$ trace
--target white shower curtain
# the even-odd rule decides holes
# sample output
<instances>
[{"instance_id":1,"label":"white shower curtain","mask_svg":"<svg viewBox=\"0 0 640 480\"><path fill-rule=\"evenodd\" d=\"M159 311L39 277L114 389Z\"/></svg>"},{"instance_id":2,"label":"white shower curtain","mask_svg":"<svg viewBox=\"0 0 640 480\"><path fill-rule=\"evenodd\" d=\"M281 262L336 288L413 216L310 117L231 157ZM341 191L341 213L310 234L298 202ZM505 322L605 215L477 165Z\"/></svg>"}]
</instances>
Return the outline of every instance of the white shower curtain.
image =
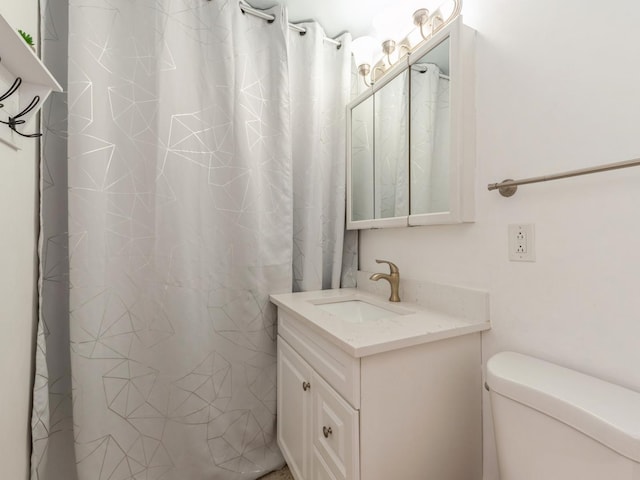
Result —
<instances>
[{"instance_id":1,"label":"white shower curtain","mask_svg":"<svg viewBox=\"0 0 640 480\"><path fill-rule=\"evenodd\" d=\"M69 2L68 143L62 96L47 109L43 149L41 319L38 338L37 376L34 394L32 478L45 480L142 479L253 479L283 464L275 440L275 311L268 301L269 293L291 291L294 254L315 259L300 272L300 289L312 271L333 285L340 274L343 191L338 191L326 210L320 207L333 187L321 185L322 194L307 214L311 226L294 221L294 173L308 170L299 155L318 149L334 153L335 165L320 167L327 171L340 170L340 132L342 104L337 87L330 100L318 99L314 109L323 111L301 145L293 146L298 98L315 96L304 90L304 64L296 62L284 8L271 9L277 20L271 24L241 12L236 1L168 0L73 0ZM45 51L49 65L64 62L67 1L47 0L43 15ZM321 252L300 241L294 251L294 229L322 238ZM330 46L317 42L305 55L323 57ZM336 55L336 76L348 53L346 48ZM326 174L327 182L340 183L340 174ZM310 38L319 37L318 28L310 24ZM315 183L298 186L310 191ZM64 151L68 147L68 172Z\"/></svg>"},{"instance_id":2,"label":"white shower curtain","mask_svg":"<svg viewBox=\"0 0 640 480\"><path fill-rule=\"evenodd\" d=\"M317 23L308 23L299 25L307 29L304 35L292 30L289 34L290 61L295 67L290 69L292 109L294 224L293 263L294 291L306 291L340 287L345 216L345 107L348 101L350 85L350 35L346 34L337 39L340 43L340 48L324 42L325 33Z\"/></svg>"}]
</instances>

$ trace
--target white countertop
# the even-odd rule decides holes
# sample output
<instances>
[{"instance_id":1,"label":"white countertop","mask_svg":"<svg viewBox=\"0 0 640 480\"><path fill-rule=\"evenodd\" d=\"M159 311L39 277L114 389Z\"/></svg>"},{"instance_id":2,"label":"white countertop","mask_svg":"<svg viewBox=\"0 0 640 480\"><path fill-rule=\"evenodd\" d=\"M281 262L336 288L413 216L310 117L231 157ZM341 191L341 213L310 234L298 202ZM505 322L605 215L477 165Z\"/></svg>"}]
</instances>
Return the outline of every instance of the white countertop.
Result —
<instances>
[{"instance_id":1,"label":"white countertop","mask_svg":"<svg viewBox=\"0 0 640 480\"><path fill-rule=\"evenodd\" d=\"M361 357L486 330L490 329L490 323L486 321L479 322L459 317L413 303L407 302L392 303L377 296L359 289L336 289L328 290L271 295L270 299L275 305L284 310L353 357ZM402 314L385 318L357 323L348 322L317 307L316 304L348 300L360 300Z\"/></svg>"}]
</instances>

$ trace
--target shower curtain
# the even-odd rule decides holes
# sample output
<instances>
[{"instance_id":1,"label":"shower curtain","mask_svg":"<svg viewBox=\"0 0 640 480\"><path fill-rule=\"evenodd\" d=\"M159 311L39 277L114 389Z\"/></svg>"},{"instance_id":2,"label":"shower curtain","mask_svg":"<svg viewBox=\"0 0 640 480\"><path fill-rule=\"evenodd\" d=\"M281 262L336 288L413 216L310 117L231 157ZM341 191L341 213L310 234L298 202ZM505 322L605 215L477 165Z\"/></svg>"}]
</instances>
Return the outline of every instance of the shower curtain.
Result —
<instances>
[{"instance_id":1,"label":"shower curtain","mask_svg":"<svg viewBox=\"0 0 640 480\"><path fill-rule=\"evenodd\" d=\"M350 89L351 55L343 53L350 50L350 39L348 35L342 36L340 49L332 45L322 47L324 35L322 28L316 23L301 24L307 31L302 37L298 32L290 31L290 63L296 67L290 69L291 77L293 159L294 251L293 285L294 291L305 291L339 287L341 282L342 258L344 227L346 175L345 162L345 110ZM313 44L320 47L310 48Z\"/></svg>"},{"instance_id":2,"label":"shower curtain","mask_svg":"<svg viewBox=\"0 0 640 480\"><path fill-rule=\"evenodd\" d=\"M46 134L42 143L41 306L34 387L32 480L161 479L169 480L254 479L284 463L275 442L275 313L267 298L270 293L291 291L296 276L296 290L336 286L340 276L344 191L343 107L348 93L348 49L323 45L321 28L309 24L307 36L289 34L286 11L280 6L267 11L277 17L272 24L241 12L235 0L46 0L43 4L44 59L67 88L67 94L55 95L42 116ZM325 92L321 85L336 82ZM349 35L339 39L348 47Z\"/></svg>"}]
</instances>

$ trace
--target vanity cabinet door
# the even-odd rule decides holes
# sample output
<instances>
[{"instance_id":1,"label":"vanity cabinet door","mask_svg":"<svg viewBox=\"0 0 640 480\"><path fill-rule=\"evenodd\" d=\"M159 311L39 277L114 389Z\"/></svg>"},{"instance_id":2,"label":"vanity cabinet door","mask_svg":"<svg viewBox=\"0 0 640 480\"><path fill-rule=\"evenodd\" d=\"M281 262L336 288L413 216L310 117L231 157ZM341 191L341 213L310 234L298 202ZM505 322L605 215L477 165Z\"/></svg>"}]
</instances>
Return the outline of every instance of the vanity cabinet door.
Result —
<instances>
[{"instance_id":1,"label":"vanity cabinet door","mask_svg":"<svg viewBox=\"0 0 640 480\"><path fill-rule=\"evenodd\" d=\"M314 447L314 456L312 468L313 469L312 480L338 480L343 477L339 476L335 476L332 472L332 470L319 452L317 448Z\"/></svg>"},{"instance_id":2,"label":"vanity cabinet door","mask_svg":"<svg viewBox=\"0 0 640 480\"><path fill-rule=\"evenodd\" d=\"M316 456L316 464L314 468L317 472L314 480L318 478L335 478L341 480L359 480L359 412L355 410L327 383L316 374L314 378L313 405L313 445ZM318 460L323 468L317 468ZM323 470L324 474L320 475Z\"/></svg>"},{"instance_id":3,"label":"vanity cabinet door","mask_svg":"<svg viewBox=\"0 0 640 480\"><path fill-rule=\"evenodd\" d=\"M311 431L312 389L316 386L312 385L312 368L278 335L277 342L277 350L278 354L277 389L278 400L277 405L277 419L278 443L292 472L297 479L311 479Z\"/></svg>"}]
</instances>

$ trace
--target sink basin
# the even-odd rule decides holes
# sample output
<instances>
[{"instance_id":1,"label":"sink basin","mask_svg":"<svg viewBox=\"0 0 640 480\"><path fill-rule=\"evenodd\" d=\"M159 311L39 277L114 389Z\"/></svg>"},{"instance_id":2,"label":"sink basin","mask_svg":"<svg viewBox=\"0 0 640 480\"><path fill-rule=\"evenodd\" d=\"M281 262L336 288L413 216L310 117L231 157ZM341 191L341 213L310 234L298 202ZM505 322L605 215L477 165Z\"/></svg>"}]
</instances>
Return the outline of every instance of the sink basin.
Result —
<instances>
[{"instance_id":1,"label":"sink basin","mask_svg":"<svg viewBox=\"0 0 640 480\"><path fill-rule=\"evenodd\" d=\"M361 323L369 321L373 321L384 318L390 318L412 312L399 312L388 309L360 300L344 300L327 303L315 303L316 307L338 317L346 322L355 323Z\"/></svg>"}]
</instances>

